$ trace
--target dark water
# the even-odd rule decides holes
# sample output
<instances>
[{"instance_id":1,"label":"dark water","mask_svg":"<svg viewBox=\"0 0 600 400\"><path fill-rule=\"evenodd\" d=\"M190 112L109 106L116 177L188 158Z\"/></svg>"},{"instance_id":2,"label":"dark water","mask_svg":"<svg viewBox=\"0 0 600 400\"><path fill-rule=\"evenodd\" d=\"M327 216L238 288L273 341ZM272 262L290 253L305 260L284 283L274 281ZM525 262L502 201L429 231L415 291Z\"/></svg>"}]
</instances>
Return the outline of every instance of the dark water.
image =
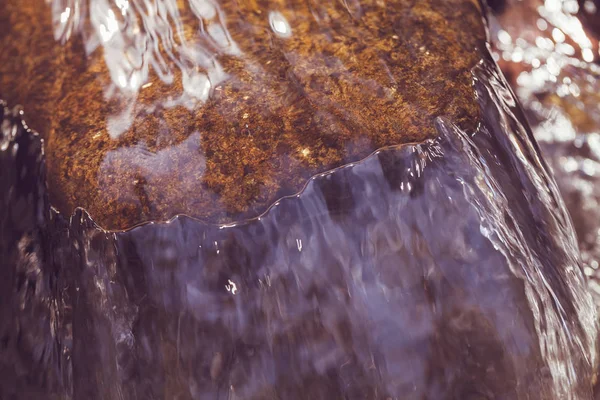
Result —
<instances>
[{"instance_id":1,"label":"dark water","mask_svg":"<svg viewBox=\"0 0 600 400\"><path fill-rule=\"evenodd\" d=\"M181 215L166 223L149 223L125 232L103 232L82 209L67 220L52 209L47 201L41 140L24 127L18 112L3 108L0 142L0 286L0 399L575 399L590 399L597 356L597 314L586 285L573 227L519 107L493 64L485 60L473 72L483 118L476 133L463 132L444 117L435 121L440 138L418 145L383 149L362 161L313 178L299 195L282 199L260 218L231 226L207 225Z\"/></svg>"}]
</instances>

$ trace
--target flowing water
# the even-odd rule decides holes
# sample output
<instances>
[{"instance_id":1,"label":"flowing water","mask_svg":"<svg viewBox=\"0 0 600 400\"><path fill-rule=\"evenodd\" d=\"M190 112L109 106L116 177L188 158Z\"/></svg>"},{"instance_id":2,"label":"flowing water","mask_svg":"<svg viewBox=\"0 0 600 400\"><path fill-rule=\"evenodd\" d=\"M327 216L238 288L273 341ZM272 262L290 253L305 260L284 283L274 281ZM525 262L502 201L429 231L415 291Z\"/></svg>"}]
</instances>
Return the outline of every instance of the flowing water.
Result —
<instances>
[{"instance_id":1,"label":"flowing water","mask_svg":"<svg viewBox=\"0 0 600 400\"><path fill-rule=\"evenodd\" d=\"M471 71L481 117L475 130L465 130L446 116L435 118L436 137L419 144L384 147L363 160L314 176L299 194L282 198L259 217L226 225L208 224L183 215L166 222L146 223L126 231L108 231L99 227L85 210L79 209L70 218L53 209L47 193L43 141L26 126L19 108L2 107L0 139L0 322L0 399L591 399L597 363L597 314L586 283L573 225L518 103L491 57L486 57ZM288 29L274 17L273 27L282 33ZM59 40L72 29L67 25L54 36Z\"/></svg>"},{"instance_id":2,"label":"flowing water","mask_svg":"<svg viewBox=\"0 0 600 400\"><path fill-rule=\"evenodd\" d=\"M519 3L509 1L492 16L492 41L497 59L506 73L517 96L521 103L545 158L550 165L575 226L583 259L585 272L590 279L590 287L600 305L600 276L598 271L600 259L600 180L599 162L600 158L600 122L598 110L600 69L598 65L598 39L600 35L597 1L582 1L531 0Z\"/></svg>"}]
</instances>

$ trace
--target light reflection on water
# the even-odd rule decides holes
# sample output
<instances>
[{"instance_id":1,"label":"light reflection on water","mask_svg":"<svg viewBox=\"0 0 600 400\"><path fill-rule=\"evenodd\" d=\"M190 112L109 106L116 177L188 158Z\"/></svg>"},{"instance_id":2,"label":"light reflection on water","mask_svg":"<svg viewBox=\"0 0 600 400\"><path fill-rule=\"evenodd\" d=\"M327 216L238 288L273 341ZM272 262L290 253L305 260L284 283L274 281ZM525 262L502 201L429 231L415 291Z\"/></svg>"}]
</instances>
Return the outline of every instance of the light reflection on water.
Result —
<instances>
[{"instance_id":1,"label":"light reflection on water","mask_svg":"<svg viewBox=\"0 0 600 400\"><path fill-rule=\"evenodd\" d=\"M55 39L65 43L74 35L81 36L88 56L102 46L104 60L109 71L113 86L105 88L105 95L109 101L116 89L129 106L124 108L122 114L110 117L115 121L108 126L110 135L115 139L130 128L133 119L132 110L139 92L149 81L149 74L153 71L165 84L172 84L176 78L176 70L180 72L183 91L180 97L173 99L163 99L160 104L168 108L181 105L191 109L207 101L212 89L228 78L217 58L219 54L236 56L241 53L225 27L225 18L218 4L209 0L172 1L136 0L95 0L91 1L79 0L53 0L52 7ZM197 18L198 30L190 34L190 22L184 23L181 12L191 12ZM279 17L273 29L286 29L290 27L278 12ZM289 29L283 33L275 32L281 35L290 35Z\"/></svg>"},{"instance_id":2,"label":"light reflection on water","mask_svg":"<svg viewBox=\"0 0 600 400\"><path fill-rule=\"evenodd\" d=\"M600 171L600 110L598 105L600 98L600 67L593 61L598 60L598 40L590 27L585 27L582 21L586 17L593 21L598 21L596 5L591 1L582 2L582 9L577 1L563 0L548 0L544 2L532 0L509 5L503 13L492 18L492 41L495 51L495 58L508 76L521 103L524 107L536 138L557 179L561 192L574 221L585 266L586 275L592 278L590 285L600 302L599 266L600 254ZM514 15L525 15L519 19Z\"/></svg>"},{"instance_id":3,"label":"light reflection on water","mask_svg":"<svg viewBox=\"0 0 600 400\"><path fill-rule=\"evenodd\" d=\"M314 177L301 194L281 199L262 217L243 223L215 227L184 216L122 232L102 231L82 209L69 220L49 208L39 139L23 129L19 116L2 109L0 197L0 258L8 261L0 276L0 292L13 296L0 304L0 397L36 397L76 399L206 399L476 399L590 399L597 356L597 315L586 287L572 227L554 183L536 149L518 105L492 63L485 60L472 71L482 117L476 132L465 131L444 116L435 120L439 137L420 144L382 149L366 159ZM178 26L178 2L57 2L55 37L66 42L72 34L82 34L88 52L102 45L113 85L106 95L121 94L135 100L153 70L168 84L180 70L186 95L200 102L209 98L214 82L210 70L221 77L216 59L205 50L237 53L215 3L195 1L187 3L202 22L211 47L192 44ZM153 165L169 162L168 149L151 153L142 145L110 152L102 167L109 177L112 160L146 175ZM276 36L286 39L295 29L282 14L273 10L263 17ZM196 132L172 148L195 146ZM162 43L145 54L129 52L151 43ZM551 76L565 65L543 61ZM94 7L88 28L81 24L89 4ZM360 14L360 2L350 2L347 12ZM113 136L125 129L115 121ZM145 43L129 46L134 35ZM556 11L556 3L546 2L547 9ZM577 93L569 78L568 93ZM196 62L193 69L184 60Z\"/></svg>"}]
</instances>

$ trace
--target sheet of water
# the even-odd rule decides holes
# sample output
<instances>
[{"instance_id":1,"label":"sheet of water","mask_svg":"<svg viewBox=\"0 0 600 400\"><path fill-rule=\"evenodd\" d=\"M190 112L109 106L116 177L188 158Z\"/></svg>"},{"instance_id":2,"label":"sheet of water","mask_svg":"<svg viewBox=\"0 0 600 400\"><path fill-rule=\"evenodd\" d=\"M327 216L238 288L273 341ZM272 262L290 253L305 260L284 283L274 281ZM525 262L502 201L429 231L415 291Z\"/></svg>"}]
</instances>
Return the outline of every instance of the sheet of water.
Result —
<instances>
[{"instance_id":1,"label":"sheet of water","mask_svg":"<svg viewBox=\"0 0 600 400\"><path fill-rule=\"evenodd\" d=\"M421 144L383 148L362 161L313 177L300 194L280 199L261 217L229 225L209 225L182 215L164 223L148 223L127 231L104 231L84 209L69 217L57 213L48 201L42 140L27 128L18 109L1 108L0 149L0 398L14 399L496 399L591 399L597 360L597 314L586 281L572 223L519 105L491 59L485 59L472 71L482 117L477 131L466 132L443 116L435 120L439 138ZM70 32L68 15L57 32L58 41ZM273 28L284 32L287 27L275 18Z\"/></svg>"}]
</instances>

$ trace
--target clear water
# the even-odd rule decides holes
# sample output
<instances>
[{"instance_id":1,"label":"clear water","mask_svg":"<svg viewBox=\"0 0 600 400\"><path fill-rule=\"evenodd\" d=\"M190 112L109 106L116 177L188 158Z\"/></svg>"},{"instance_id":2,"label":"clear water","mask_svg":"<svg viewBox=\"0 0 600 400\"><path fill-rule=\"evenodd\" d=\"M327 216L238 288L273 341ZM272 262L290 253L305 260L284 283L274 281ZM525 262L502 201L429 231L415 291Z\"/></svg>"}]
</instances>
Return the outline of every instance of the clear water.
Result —
<instances>
[{"instance_id":1,"label":"clear water","mask_svg":"<svg viewBox=\"0 0 600 400\"><path fill-rule=\"evenodd\" d=\"M600 184L600 114L598 110L600 69L598 65L598 13L597 2L590 1L580 2L548 0L530 0L517 4L511 4L491 19L491 39L496 57L505 73L511 77L511 85L523 107L543 155L550 165L575 226L583 259L585 272L589 279L590 288L600 305L600 276L598 270L600 259Z\"/></svg>"},{"instance_id":2,"label":"clear water","mask_svg":"<svg viewBox=\"0 0 600 400\"><path fill-rule=\"evenodd\" d=\"M231 399L361 398L402 399L590 399L596 358L596 310L586 288L573 228L561 200L509 90L488 60L473 71L484 116L478 131L469 135L442 117L436 122L440 138L420 145L382 149L365 160L313 178L301 194L280 200L262 218L231 226L210 226L183 216L166 223L147 224L125 232L106 232L97 227L83 209L67 221L46 203L40 140L24 129L18 114L3 110L1 168L0 254L4 263L1 279L0 384L1 398L146 399L226 398Z\"/></svg>"},{"instance_id":3,"label":"clear water","mask_svg":"<svg viewBox=\"0 0 600 400\"><path fill-rule=\"evenodd\" d=\"M181 215L165 223L148 223L127 231L104 231L80 208L71 218L59 214L48 201L42 140L27 128L18 109L2 108L0 136L0 357L0 399L537 399L591 399L597 362L597 311L587 286L573 225L519 105L491 58L483 60L472 72L482 117L476 132L465 132L443 116L435 120L439 138L421 144L383 148L362 161L313 177L301 193L281 199L259 218L231 225L209 225ZM69 15L56 21L55 39L67 38L73 29ZM287 26L274 14L271 27L284 35ZM118 84L121 64L113 74Z\"/></svg>"}]
</instances>

